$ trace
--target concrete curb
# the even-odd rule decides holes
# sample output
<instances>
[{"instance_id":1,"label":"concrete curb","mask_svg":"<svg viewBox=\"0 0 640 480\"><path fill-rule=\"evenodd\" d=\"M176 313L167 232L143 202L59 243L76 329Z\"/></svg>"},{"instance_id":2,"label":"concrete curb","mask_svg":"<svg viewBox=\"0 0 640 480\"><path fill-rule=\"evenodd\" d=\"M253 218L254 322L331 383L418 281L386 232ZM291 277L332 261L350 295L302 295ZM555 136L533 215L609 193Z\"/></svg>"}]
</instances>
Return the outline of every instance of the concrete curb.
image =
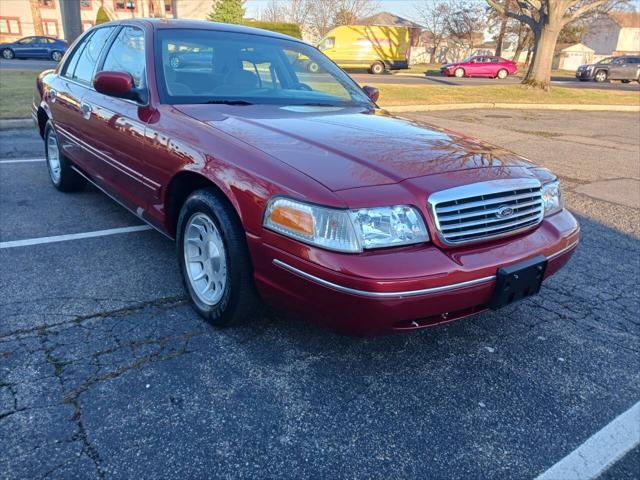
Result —
<instances>
[{"instance_id":1,"label":"concrete curb","mask_svg":"<svg viewBox=\"0 0 640 480\"><path fill-rule=\"evenodd\" d=\"M21 118L19 119L4 119L0 120L0 130L12 129L33 128L35 127L34 121L30 118Z\"/></svg>"},{"instance_id":2,"label":"concrete curb","mask_svg":"<svg viewBox=\"0 0 640 480\"><path fill-rule=\"evenodd\" d=\"M640 105L599 105L577 104L533 104L511 103L461 103L457 104L419 105L381 106L386 110L393 113L438 111L449 110L478 109L506 109L529 110L545 110L568 111L602 111L625 112L640 112Z\"/></svg>"}]
</instances>

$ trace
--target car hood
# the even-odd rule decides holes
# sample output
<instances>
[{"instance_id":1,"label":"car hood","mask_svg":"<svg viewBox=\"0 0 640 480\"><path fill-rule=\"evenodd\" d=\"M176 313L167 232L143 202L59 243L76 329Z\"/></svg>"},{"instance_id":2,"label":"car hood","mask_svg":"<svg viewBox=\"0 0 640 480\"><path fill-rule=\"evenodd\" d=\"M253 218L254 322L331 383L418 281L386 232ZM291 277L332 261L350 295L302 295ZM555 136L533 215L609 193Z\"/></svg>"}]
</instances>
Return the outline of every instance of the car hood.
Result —
<instances>
[{"instance_id":1,"label":"car hood","mask_svg":"<svg viewBox=\"0 0 640 480\"><path fill-rule=\"evenodd\" d=\"M535 165L512 153L469 137L407 119L394 117L383 111L363 111L358 109L329 107L189 105L174 106L184 113L261 150L314 179L333 191L376 185L394 184L411 178L462 170L496 167L531 167Z\"/></svg>"}]
</instances>

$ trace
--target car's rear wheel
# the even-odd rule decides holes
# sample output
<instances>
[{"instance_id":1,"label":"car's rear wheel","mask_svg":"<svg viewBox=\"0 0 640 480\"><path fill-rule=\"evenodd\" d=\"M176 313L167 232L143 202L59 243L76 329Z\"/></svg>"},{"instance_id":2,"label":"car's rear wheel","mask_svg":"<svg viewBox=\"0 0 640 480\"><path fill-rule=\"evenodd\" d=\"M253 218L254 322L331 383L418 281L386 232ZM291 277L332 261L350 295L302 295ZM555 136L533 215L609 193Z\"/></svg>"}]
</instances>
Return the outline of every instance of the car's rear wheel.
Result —
<instances>
[{"instance_id":1,"label":"car's rear wheel","mask_svg":"<svg viewBox=\"0 0 640 480\"><path fill-rule=\"evenodd\" d=\"M51 54L51 59L56 62L58 62L62 59L63 55L62 52L58 51L53 51Z\"/></svg>"},{"instance_id":2,"label":"car's rear wheel","mask_svg":"<svg viewBox=\"0 0 640 480\"><path fill-rule=\"evenodd\" d=\"M56 133L50 121L48 121L45 127L45 132L44 136L45 144L45 151L47 166L49 173L50 179L55 188L63 192L77 191L83 188L86 182L84 178L72 169L72 163L62 154Z\"/></svg>"},{"instance_id":3,"label":"car's rear wheel","mask_svg":"<svg viewBox=\"0 0 640 480\"><path fill-rule=\"evenodd\" d=\"M463 78L465 74L465 73L464 69L460 68L457 68L454 73L456 78Z\"/></svg>"},{"instance_id":4,"label":"car's rear wheel","mask_svg":"<svg viewBox=\"0 0 640 480\"><path fill-rule=\"evenodd\" d=\"M313 62L309 62L307 66L307 71L311 73L318 73L319 69L319 65L315 62L311 61Z\"/></svg>"},{"instance_id":5,"label":"car's rear wheel","mask_svg":"<svg viewBox=\"0 0 640 480\"><path fill-rule=\"evenodd\" d=\"M621 80L621 82L627 84L631 82L631 80L625 79L626 80Z\"/></svg>"},{"instance_id":6,"label":"car's rear wheel","mask_svg":"<svg viewBox=\"0 0 640 480\"><path fill-rule=\"evenodd\" d=\"M13 59L15 56L14 51L8 48L6 48L2 50L2 57L5 59Z\"/></svg>"},{"instance_id":7,"label":"car's rear wheel","mask_svg":"<svg viewBox=\"0 0 640 480\"><path fill-rule=\"evenodd\" d=\"M216 327L224 327L239 323L247 319L256 312L260 303L253 280L253 270L249 254L244 230L232 207L213 190L203 189L195 192L188 197L181 210L178 221L177 232L178 257L185 285L195 309L203 318Z\"/></svg>"},{"instance_id":8,"label":"car's rear wheel","mask_svg":"<svg viewBox=\"0 0 640 480\"><path fill-rule=\"evenodd\" d=\"M594 80L599 83L605 82L606 81L608 76L606 71L604 70L599 70L595 73L594 78Z\"/></svg>"},{"instance_id":9,"label":"car's rear wheel","mask_svg":"<svg viewBox=\"0 0 640 480\"><path fill-rule=\"evenodd\" d=\"M500 69L497 73L497 78L500 79L506 79L508 76L508 71L505 69Z\"/></svg>"},{"instance_id":10,"label":"car's rear wheel","mask_svg":"<svg viewBox=\"0 0 640 480\"><path fill-rule=\"evenodd\" d=\"M375 62L371 65L369 70L371 74L380 74L384 73L385 69L385 64L379 61Z\"/></svg>"}]
</instances>

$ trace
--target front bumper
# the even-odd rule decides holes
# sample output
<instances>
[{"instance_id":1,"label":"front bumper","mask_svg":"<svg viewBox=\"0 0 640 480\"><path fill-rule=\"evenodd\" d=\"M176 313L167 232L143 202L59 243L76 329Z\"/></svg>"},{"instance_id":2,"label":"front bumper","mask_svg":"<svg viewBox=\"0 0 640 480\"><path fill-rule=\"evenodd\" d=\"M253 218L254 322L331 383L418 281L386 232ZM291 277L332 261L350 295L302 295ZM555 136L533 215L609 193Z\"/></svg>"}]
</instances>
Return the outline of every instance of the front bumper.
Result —
<instances>
[{"instance_id":1,"label":"front bumper","mask_svg":"<svg viewBox=\"0 0 640 480\"><path fill-rule=\"evenodd\" d=\"M581 70L577 71L575 75L577 79L582 80L592 80L594 71L592 70L584 70L580 71Z\"/></svg>"},{"instance_id":2,"label":"front bumper","mask_svg":"<svg viewBox=\"0 0 640 480\"><path fill-rule=\"evenodd\" d=\"M576 248L579 238L579 227L576 220L566 209L544 220L536 229L520 235L485 244L479 244L444 251L432 245L411 247L356 255L325 252L312 258L304 259L255 238L249 240L254 260L256 283L263 298L270 303L296 311L335 331L357 335L377 335L424 328L457 319L486 310L494 290L497 269L539 255L544 255L549 259L545 279L566 264ZM393 261L396 267L386 275L381 274L380 264ZM397 276L404 266L410 275L403 278Z\"/></svg>"}]
</instances>

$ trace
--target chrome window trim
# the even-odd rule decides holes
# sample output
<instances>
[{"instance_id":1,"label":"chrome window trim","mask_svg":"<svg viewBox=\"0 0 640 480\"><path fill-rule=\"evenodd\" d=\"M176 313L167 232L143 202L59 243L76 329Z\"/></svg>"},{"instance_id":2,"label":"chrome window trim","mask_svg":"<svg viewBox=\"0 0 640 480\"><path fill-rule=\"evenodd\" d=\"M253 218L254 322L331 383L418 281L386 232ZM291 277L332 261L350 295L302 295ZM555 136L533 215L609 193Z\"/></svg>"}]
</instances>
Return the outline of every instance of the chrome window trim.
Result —
<instances>
[{"instance_id":1,"label":"chrome window trim","mask_svg":"<svg viewBox=\"0 0 640 480\"><path fill-rule=\"evenodd\" d=\"M536 223L524 226L524 227L497 234L470 240L456 241L453 242L446 239L442 233L440 221L436 211L436 208L439 203L478 196L498 193L502 191L516 190L530 188L542 188L542 184L538 179L532 178L517 178L515 179L501 179L474 183L435 192L428 196L427 203L429 212L434 222L437 237L442 244L453 247L490 241L515 235L522 232L530 230L538 226L544 217L544 209L542 209ZM496 206L502 203L497 200Z\"/></svg>"},{"instance_id":2,"label":"chrome window trim","mask_svg":"<svg viewBox=\"0 0 640 480\"><path fill-rule=\"evenodd\" d=\"M495 281L496 275L489 276L458 283L422 289L397 292L378 292L361 290L343 286L323 279L292 266L278 259L273 259L273 264L300 277L326 287L340 292L368 298L387 299L397 299L443 292L464 288L490 282ZM579 241L576 241L571 244L546 258L550 261L578 246Z\"/></svg>"}]
</instances>

